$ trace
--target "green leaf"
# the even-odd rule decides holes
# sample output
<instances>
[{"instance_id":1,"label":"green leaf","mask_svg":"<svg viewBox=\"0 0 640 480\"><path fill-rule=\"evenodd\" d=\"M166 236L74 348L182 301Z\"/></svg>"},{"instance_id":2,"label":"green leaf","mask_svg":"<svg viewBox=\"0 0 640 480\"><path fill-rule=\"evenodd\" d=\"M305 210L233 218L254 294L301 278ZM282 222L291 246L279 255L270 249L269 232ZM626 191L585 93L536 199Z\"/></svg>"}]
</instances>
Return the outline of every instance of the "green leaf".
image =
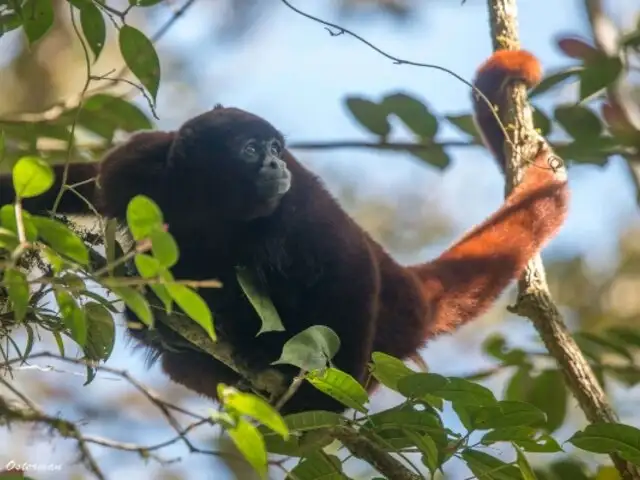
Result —
<instances>
[{"instance_id":1,"label":"green leaf","mask_svg":"<svg viewBox=\"0 0 640 480\"><path fill-rule=\"evenodd\" d=\"M449 382L442 388L430 394L455 403L463 405L482 406L494 405L497 401L493 393L487 388L460 378L454 377L448 377Z\"/></svg>"},{"instance_id":2,"label":"green leaf","mask_svg":"<svg viewBox=\"0 0 640 480\"><path fill-rule=\"evenodd\" d=\"M582 431L576 432L568 441L577 447L583 450L595 453L604 453L608 454L617 452L623 458L636 465L640 465L640 429L628 425L617 423L602 423L589 425Z\"/></svg>"},{"instance_id":3,"label":"green leaf","mask_svg":"<svg viewBox=\"0 0 640 480\"><path fill-rule=\"evenodd\" d=\"M372 358L373 362L369 367L374 378L387 387L397 391L398 389L398 381L402 378L416 373L415 371L406 366L402 360L396 358L381 352L372 352Z\"/></svg>"},{"instance_id":4,"label":"green leaf","mask_svg":"<svg viewBox=\"0 0 640 480\"><path fill-rule=\"evenodd\" d=\"M261 327L256 336L271 331L284 331L285 328L277 311L270 298L255 275L250 269L246 268L236 267L236 274L238 282L246 296L261 319Z\"/></svg>"},{"instance_id":5,"label":"green leaf","mask_svg":"<svg viewBox=\"0 0 640 480\"><path fill-rule=\"evenodd\" d=\"M578 77L583 69L582 65L577 67L573 67L560 71L546 75L544 79L535 87L529 92L529 99L533 98L549 90L564 81L572 77Z\"/></svg>"},{"instance_id":6,"label":"green leaf","mask_svg":"<svg viewBox=\"0 0 640 480\"><path fill-rule=\"evenodd\" d=\"M14 232L8 229L0 227L0 248L10 251L12 251L19 246L19 240L17 236Z\"/></svg>"},{"instance_id":7,"label":"green leaf","mask_svg":"<svg viewBox=\"0 0 640 480\"><path fill-rule=\"evenodd\" d=\"M552 128L552 124L549 118L541 109L535 108L532 114L535 128L539 130L539 132L542 136L547 137L551 132Z\"/></svg>"},{"instance_id":8,"label":"green leaf","mask_svg":"<svg viewBox=\"0 0 640 480\"><path fill-rule=\"evenodd\" d=\"M345 102L346 106L350 112L361 125L371 132L381 137L386 137L390 132L391 127L387 117L386 109L380 105L366 99L358 97L346 97Z\"/></svg>"},{"instance_id":9,"label":"green leaf","mask_svg":"<svg viewBox=\"0 0 640 480\"><path fill-rule=\"evenodd\" d=\"M300 413L290 414L284 417L284 419L290 431L307 431L327 427L331 427L341 425L343 422L343 417L337 413L325 411L307 411Z\"/></svg>"},{"instance_id":10,"label":"green leaf","mask_svg":"<svg viewBox=\"0 0 640 480\"><path fill-rule=\"evenodd\" d=\"M531 371L532 367L528 364L524 364L516 370L511 378L507 383L505 390L504 396L506 400L519 400L526 401L529 390L530 391L532 382Z\"/></svg>"},{"instance_id":11,"label":"green leaf","mask_svg":"<svg viewBox=\"0 0 640 480\"><path fill-rule=\"evenodd\" d=\"M518 448L516 448L517 458L517 464L522 474L523 480L538 480L531 466L522 451Z\"/></svg>"},{"instance_id":12,"label":"green leaf","mask_svg":"<svg viewBox=\"0 0 640 480\"><path fill-rule=\"evenodd\" d=\"M83 33L86 39L88 44L94 55L95 60L97 60L104 46L106 38L106 25L102 13L92 1L89 1L84 3L80 11L80 21Z\"/></svg>"},{"instance_id":13,"label":"green leaf","mask_svg":"<svg viewBox=\"0 0 640 480\"><path fill-rule=\"evenodd\" d=\"M605 334L619 342L623 343L631 347L640 348L640 330L636 328L631 328L616 326L606 330Z\"/></svg>"},{"instance_id":14,"label":"green leaf","mask_svg":"<svg viewBox=\"0 0 640 480\"><path fill-rule=\"evenodd\" d=\"M604 130L603 124L595 113L588 108L580 105L561 105L556 108L554 114L555 118L569 135L576 139L587 143L596 138L600 137Z\"/></svg>"},{"instance_id":15,"label":"green leaf","mask_svg":"<svg viewBox=\"0 0 640 480\"><path fill-rule=\"evenodd\" d=\"M484 480L522 480L523 477L518 468L512 465L506 463L492 456L480 451L470 450L467 449L462 452L461 456L475 476Z\"/></svg>"},{"instance_id":16,"label":"green leaf","mask_svg":"<svg viewBox=\"0 0 640 480\"><path fill-rule=\"evenodd\" d=\"M25 274L17 269L11 268L7 268L4 272L2 283L6 286L8 295L13 307L14 317L17 322L20 322L24 319L29 306L29 286Z\"/></svg>"},{"instance_id":17,"label":"green leaf","mask_svg":"<svg viewBox=\"0 0 640 480\"><path fill-rule=\"evenodd\" d=\"M230 409L242 415L246 415L253 418L280 435L286 440L289 438L289 431L285 422L278 411L273 408L268 402L253 394L241 392L234 388L223 384L218 384L218 393L225 408Z\"/></svg>"},{"instance_id":18,"label":"green leaf","mask_svg":"<svg viewBox=\"0 0 640 480\"><path fill-rule=\"evenodd\" d=\"M591 474L587 472L586 466L580 461L574 459L572 460L560 460L551 464L550 469L555 475L557 479L562 480L566 479L575 480L591 480Z\"/></svg>"},{"instance_id":19,"label":"green leaf","mask_svg":"<svg viewBox=\"0 0 640 480\"><path fill-rule=\"evenodd\" d=\"M114 294L121 298L128 308L130 308L139 320L146 325L150 327L153 326L154 320L152 311L144 295L132 288L124 286L110 286L107 282L106 286L112 290Z\"/></svg>"},{"instance_id":20,"label":"green leaf","mask_svg":"<svg viewBox=\"0 0 640 480\"><path fill-rule=\"evenodd\" d=\"M134 239L138 241L148 237L155 231L161 230L163 226L163 216L161 211L154 201L143 195L137 195L129 202L126 213L127 223Z\"/></svg>"},{"instance_id":21,"label":"green leaf","mask_svg":"<svg viewBox=\"0 0 640 480\"><path fill-rule=\"evenodd\" d=\"M85 355L92 360L101 360L106 361L112 353L115 342L115 323L112 314L106 307L99 303L95 302L88 302L84 305L87 323L87 340L84 349Z\"/></svg>"},{"instance_id":22,"label":"green leaf","mask_svg":"<svg viewBox=\"0 0 640 480\"><path fill-rule=\"evenodd\" d=\"M56 252L68 257L82 265L87 265L89 262L89 254L85 244L70 228L58 221L53 219L41 216L33 216L32 220L38 230L39 236L53 248Z\"/></svg>"},{"instance_id":23,"label":"green leaf","mask_svg":"<svg viewBox=\"0 0 640 480\"><path fill-rule=\"evenodd\" d=\"M417 99L405 93L396 93L385 96L382 102L382 106L390 113L397 115L414 133L424 140L432 140L436 135L438 131L438 120L429 110L424 104Z\"/></svg>"},{"instance_id":24,"label":"green leaf","mask_svg":"<svg viewBox=\"0 0 640 480\"><path fill-rule=\"evenodd\" d=\"M174 283L165 285L171 297L184 312L204 329L212 340L216 342L216 335L213 324L213 316L207 304L204 300L197 292L183 284Z\"/></svg>"},{"instance_id":25,"label":"green leaf","mask_svg":"<svg viewBox=\"0 0 640 480\"><path fill-rule=\"evenodd\" d=\"M536 428L528 426L510 427L498 428L490 431L482 437L481 442L484 445L491 445L498 442L513 442L527 451L536 452L558 452L563 450L556 440L547 433L539 433Z\"/></svg>"},{"instance_id":26,"label":"green leaf","mask_svg":"<svg viewBox=\"0 0 640 480\"><path fill-rule=\"evenodd\" d=\"M127 101L121 98L106 94L95 94L88 98L84 103L78 117L78 124L108 140L112 139L115 131L119 129L128 132L132 132L151 129L154 126L144 112L134 104Z\"/></svg>"},{"instance_id":27,"label":"green leaf","mask_svg":"<svg viewBox=\"0 0 640 480\"><path fill-rule=\"evenodd\" d=\"M543 411L535 406L527 403L515 401L501 401L494 405L480 408L476 411L472 413L472 424L477 429L483 429L520 426L527 425L537 425L544 424L546 419Z\"/></svg>"},{"instance_id":28,"label":"green leaf","mask_svg":"<svg viewBox=\"0 0 640 480\"><path fill-rule=\"evenodd\" d=\"M321 325L315 325L299 333L288 340L283 347L280 358L272 363L273 365L280 364L288 364L296 366L302 370L309 371L324 368L327 364L334 356L340 348L340 340L337 334L331 328Z\"/></svg>"},{"instance_id":29,"label":"green leaf","mask_svg":"<svg viewBox=\"0 0 640 480\"><path fill-rule=\"evenodd\" d=\"M267 460L267 454L265 444L261 434L253 425L243 418L239 418L235 427L226 429L233 442L244 457L262 478L266 478L268 469Z\"/></svg>"},{"instance_id":30,"label":"green leaf","mask_svg":"<svg viewBox=\"0 0 640 480\"><path fill-rule=\"evenodd\" d=\"M520 365L526 362L527 356L525 352L519 349L509 349L503 336L498 334L489 336L483 343L483 351L494 358L501 361L505 365Z\"/></svg>"},{"instance_id":31,"label":"green leaf","mask_svg":"<svg viewBox=\"0 0 640 480\"><path fill-rule=\"evenodd\" d=\"M160 82L160 62L156 51L151 41L139 30L129 25L123 25L119 32L119 44L121 53L126 64L131 71L140 81L145 88L149 91L151 97L155 102Z\"/></svg>"},{"instance_id":32,"label":"green leaf","mask_svg":"<svg viewBox=\"0 0 640 480\"><path fill-rule=\"evenodd\" d=\"M414 149L408 150L412 155L429 164L430 165L442 170L446 168L450 165L451 159L445 150L445 149L438 145L433 144L427 148L421 149Z\"/></svg>"},{"instance_id":33,"label":"green leaf","mask_svg":"<svg viewBox=\"0 0 640 480\"><path fill-rule=\"evenodd\" d=\"M162 230L155 230L151 232L152 251L154 256L160 263L162 267L170 268L178 262L179 256L179 251L177 243L171 234Z\"/></svg>"},{"instance_id":34,"label":"green leaf","mask_svg":"<svg viewBox=\"0 0 640 480\"><path fill-rule=\"evenodd\" d=\"M367 408L364 407L368 400L368 396L367 392L351 375L334 368L327 368L322 370L309 372L306 378L314 387L323 392L347 406L363 413L367 413Z\"/></svg>"},{"instance_id":35,"label":"green leaf","mask_svg":"<svg viewBox=\"0 0 640 480\"><path fill-rule=\"evenodd\" d=\"M434 475L435 471L440 465L438 452L438 448L434 440L427 434L420 435L410 430L402 430L413 442L423 455L422 456L422 461L425 466L427 466L432 476Z\"/></svg>"},{"instance_id":36,"label":"green leaf","mask_svg":"<svg viewBox=\"0 0 640 480\"><path fill-rule=\"evenodd\" d=\"M614 83L623 71L623 67L622 60L618 57L610 57L602 55L598 60L586 62L584 69L580 73L580 91L579 96L581 103L595 96Z\"/></svg>"},{"instance_id":37,"label":"green leaf","mask_svg":"<svg viewBox=\"0 0 640 480\"><path fill-rule=\"evenodd\" d=\"M343 424L344 419L340 414L324 411L309 411L288 415L283 418L290 432L289 439L285 441L281 436L261 426L259 429L263 434L269 452L277 454L292 456L304 456L309 453L317 450L333 442L333 438L330 431L332 427Z\"/></svg>"},{"instance_id":38,"label":"green leaf","mask_svg":"<svg viewBox=\"0 0 640 480\"><path fill-rule=\"evenodd\" d=\"M413 373L399 379L397 383L398 391L403 395L410 398L419 398L445 388L449 381L444 377L436 374L428 373Z\"/></svg>"},{"instance_id":39,"label":"green leaf","mask_svg":"<svg viewBox=\"0 0 640 480\"><path fill-rule=\"evenodd\" d=\"M33 44L44 36L53 24L54 20L54 10L51 0L26 0L22 7L22 12L23 28L30 44Z\"/></svg>"},{"instance_id":40,"label":"green leaf","mask_svg":"<svg viewBox=\"0 0 640 480\"><path fill-rule=\"evenodd\" d=\"M57 347L61 357L65 357L65 349L63 340L59 331L53 331L51 332L56 342Z\"/></svg>"},{"instance_id":41,"label":"green leaf","mask_svg":"<svg viewBox=\"0 0 640 480\"><path fill-rule=\"evenodd\" d=\"M292 469L287 479L306 480L348 480L349 477L345 476L342 472L342 463L338 457L317 451L312 453L300 462L296 467Z\"/></svg>"},{"instance_id":42,"label":"green leaf","mask_svg":"<svg viewBox=\"0 0 640 480\"><path fill-rule=\"evenodd\" d=\"M169 271L162 267L157 259L147 254L136 254L134 258L136 269L143 278L148 279L162 278L168 283L173 282L173 277ZM173 301L166 286L158 283L151 283L149 286L162 302L166 311L169 313L172 311L172 305Z\"/></svg>"},{"instance_id":43,"label":"green leaf","mask_svg":"<svg viewBox=\"0 0 640 480\"><path fill-rule=\"evenodd\" d=\"M582 341L581 345L588 343L595 349L608 354L614 353L615 354L622 357L628 361L633 363L633 357L629 350L626 347L615 340L601 336L588 332L576 332L573 336Z\"/></svg>"},{"instance_id":44,"label":"green leaf","mask_svg":"<svg viewBox=\"0 0 640 480\"><path fill-rule=\"evenodd\" d=\"M0 224L6 229L12 232L16 235L18 230L15 211L15 207L11 204L6 204L0 208ZM38 236L38 232L36 227L32 220L32 216L27 212L23 211L22 219L25 229L26 240L32 242L36 240Z\"/></svg>"},{"instance_id":45,"label":"green leaf","mask_svg":"<svg viewBox=\"0 0 640 480\"><path fill-rule=\"evenodd\" d=\"M480 138L479 134L474 122L473 115L449 115L445 117L449 122L460 130L464 133L472 137L479 142Z\"/></svg>"},{"instance_id":46,"label":"green leaf","mask_svg":"<svg viewBox=\"0 0 640 480\"><path fill-rule=\"evenodd\" d=\"M434 413L427 411L420 411L405 409L391 409L369 416L367 422L363 424L364 428L374 429L377 431L385 429L407 429L423 433L429 433L442 434L443 427L439 417Z\"/></svg>"},{"instance_id":47,"label":"green leaf","mask_svg":"<svg viewBox=\"0 0 640 480\"><path fill-rule=\"evenodd\" d=\"M524 400L529 403L536 406L545 413L547 420L544 427L550 434L558 429L564 422L567 410L567 390L560 370L543 370L531 383L529 392Z\"/></svg>"},{"instance_id":48,"label":"green leaf","mask_svg":"<svg viewBox=\"0 0 640 480\"><path fill-rule=\"evenodd\" d=\"M61 316L65 325L70 331L70 336L76 343L82 347L86 346L87 336L87 322L85 317L85 313L77 304L74 298L66 290L56 289L55 294L60 310Z\"/></svg>"},{"instance_id":49,"label":"green leaf","mask_svg":"<svg viewBox=\"0 0 640 480\"><path fill-rule=\"evenodd\" d=\"M52 168L44 161L38 157L30 156L26 156L19 159L13 167L13 183L16 193L19 197L26 198L37 196L45 192L51 188L54 182L54 174Z\"/></svg>"}]
</instances>

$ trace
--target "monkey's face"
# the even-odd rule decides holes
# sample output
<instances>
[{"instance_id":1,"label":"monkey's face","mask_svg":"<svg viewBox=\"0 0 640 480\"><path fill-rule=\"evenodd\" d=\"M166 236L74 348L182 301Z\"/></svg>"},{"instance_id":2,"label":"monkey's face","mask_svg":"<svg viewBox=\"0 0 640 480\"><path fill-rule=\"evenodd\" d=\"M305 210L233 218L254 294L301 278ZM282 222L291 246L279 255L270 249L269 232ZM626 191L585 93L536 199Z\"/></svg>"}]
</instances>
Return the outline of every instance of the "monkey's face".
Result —
<instances>
[{"instance_id":1,"label":"monkey's face","mask_svg":"<svg viewBox=\"0 0 640 480\"><path fill-rule=\"evenodd\" d=\"M169 158L169 165L176 177L176 182L184 187L184 193L190 200L192 208L214 212L232 219L247 220L270 215L277 209L283 196L288 192L291 186L292 176L283 158L285 146L283 137L274 127L261 118L238 109L228 108L217 108L187 122L180 130Z\"/></svg>"}]
</instances>

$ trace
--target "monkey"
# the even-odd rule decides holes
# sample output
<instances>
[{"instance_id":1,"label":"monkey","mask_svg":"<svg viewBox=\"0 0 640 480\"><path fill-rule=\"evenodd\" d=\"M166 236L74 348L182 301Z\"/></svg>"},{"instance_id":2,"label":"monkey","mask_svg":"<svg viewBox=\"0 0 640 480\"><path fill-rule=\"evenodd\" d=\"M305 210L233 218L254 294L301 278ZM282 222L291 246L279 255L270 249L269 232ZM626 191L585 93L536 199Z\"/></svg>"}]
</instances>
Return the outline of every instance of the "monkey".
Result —
<instances>
[{"instance_id":1,"label":"monkey","mask_svg":"<svg viewBox=\"0 0 640 480\"><path fill-rule=\"evenodd\" d=\"M433 260L417 265L401 266L342 209L320 180L291 154L280 131L263 118L235 107L216 106L169 132L144 131L107 153L99 163L69 166L74 182L97 175L98 186L83 185L83 194L93 201L101 215L125 222L127 204L138 193L156 201L180 250L179 260L171 269L175 279L220 279L223 288L199 290L214 315L216 332L237 350L237 361L254 368L267 368L280 356L285 341L312 325L327 325L339 335L342 345L331 362L373 392L379 384L367 374L372 352L383 352L404 360L414 355L431 337L452 331L484 313L565 223L570 193L565 172L551 167L552 149L541 137L540 147L520 182L496 211ZM154 341L143 328L130 329L132 336L160 359L164 372L174 381L215 401L218 383L237 384L241 379L233 370L196 348L182 348L166 326L157 325ZM511 82L522 82L530 88L539 82L542 74L538 59L527 51L497 51L479 67L473 84L497 107L505 106L504 86ZM261 322L236 279L236 267L251 268L276 307L286 330L257 335ZM483 141L504 172L506 137L490 107L475 93L472 97L474 117ZM345 411L345 406L305 381L280 411L285 414L311 410ZM66 191L59 205L59 212L86 213L86 206ZM24 208L40 210L51 207L50 195L26 199ZM12 202L15 196L7 176L1 179L0 203ZM300 372L294 366L276 365L289 379ZM128 308L124 311L129 322L142 324ZM56 166L56 180L61 177L62 166Z\"/></svg>"}]
</instances>

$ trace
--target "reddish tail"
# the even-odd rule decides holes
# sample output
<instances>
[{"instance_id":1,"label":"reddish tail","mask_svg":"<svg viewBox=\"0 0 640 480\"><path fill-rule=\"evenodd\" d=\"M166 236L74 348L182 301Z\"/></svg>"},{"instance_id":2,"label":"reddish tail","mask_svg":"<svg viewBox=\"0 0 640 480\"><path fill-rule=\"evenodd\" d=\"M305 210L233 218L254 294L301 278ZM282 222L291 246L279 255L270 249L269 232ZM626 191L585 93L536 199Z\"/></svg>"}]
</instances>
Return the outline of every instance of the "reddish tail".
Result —
<instances>
[{"instance_id":1,"label":"reddish tail","mask_svg":"<svg viewBox=\"0 0 640 480\"><path fill-rule=\"evenodd\" d=\"M431 305L431 315L425 333L430 337L433 333L448 331L484 313L511 282L521 275L526 265L558 231L564 222L568 208L569 194L564 170L555 171L552 151L544 144L540 149L532 165L527 169L522 183L513 191L499 210L472 230L434 261L412 268L421 282L424 293ZM537 84L541 75L541 68L536 58L524 51L502 51L495 53L479 70L474 84L499 108L505 104L504 86L509 80L523 81L529 85ZM504 165L503 148L505 137L495 117L483 99L474 95L474 108L477 122L487 146L494 154L499 162Z\"/></svg>"}]
</instances>

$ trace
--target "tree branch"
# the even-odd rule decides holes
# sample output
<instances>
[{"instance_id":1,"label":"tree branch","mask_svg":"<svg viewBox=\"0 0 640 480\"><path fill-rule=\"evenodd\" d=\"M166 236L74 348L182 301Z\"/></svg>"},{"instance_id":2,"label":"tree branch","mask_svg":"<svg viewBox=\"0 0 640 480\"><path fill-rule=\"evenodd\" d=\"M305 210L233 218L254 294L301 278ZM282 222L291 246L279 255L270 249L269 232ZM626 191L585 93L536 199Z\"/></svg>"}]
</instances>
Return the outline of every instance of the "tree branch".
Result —
<instances>
[{"instance_id":1,"label":"tree branch","mask_svg":"<svg viewBox=\"0 0 640 480\"><path fill-rule=\"evenodd\" d=\"M590 422L616 422L616 416L607 399L590 366L570 334L557 307L554 303L549 292L544 268L538 255L528 266L519 283L519 293L516 305L510 308L512 312L530 319L550 353L556 360L572 393ZM509 86L510 106L505 123L511 136L511 142L507 142L507 173L506 190L508 194L521 181L525 166L524 159L530 158L532 153L538 148L537 141L539 137L534 128L531 112L527 99L525 85ZM488 0L493 46L494 50L520 48L518 35L517 8L516 0ZM611 455L612 460L624 479L639 479L636 469L616 455Z\"/></svg>"}]
</instances>

